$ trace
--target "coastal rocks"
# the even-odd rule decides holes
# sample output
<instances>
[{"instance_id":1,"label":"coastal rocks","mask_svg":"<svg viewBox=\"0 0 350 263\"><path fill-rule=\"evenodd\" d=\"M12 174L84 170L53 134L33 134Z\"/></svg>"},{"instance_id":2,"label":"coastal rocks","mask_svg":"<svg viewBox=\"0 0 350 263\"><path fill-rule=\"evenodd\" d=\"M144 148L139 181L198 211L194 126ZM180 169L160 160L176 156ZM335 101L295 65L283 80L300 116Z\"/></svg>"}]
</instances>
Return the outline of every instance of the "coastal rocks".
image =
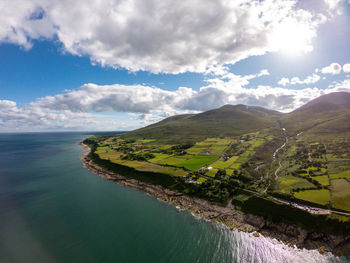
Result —
<instances>
[{"instance_id":1,"label":"coastal rocks","mask_svg":"<svg viewBox=\"0 0 350 263\"><path fill-rule=\"evenodd\" d=\"M220 214L216 212L211 212L207 211L209 212L205 211L207 212L203 212L202 216L210 220L217 218Z\"/></svg>"},{"instance_id":2,"label":"coastal rocks","mask_svg":"<svg viewBox=\"0 0 350 263\"><path fill-rule=\"evenodd\" d=\"M308 232L294 225L289 225L282 223L275 223L270 221L266 221L264 226L260 231L264 233L266 235L275 237L275 238L284 242L290 245L296 245L302 247L305 243L305 241L308 235Z\"/></svg>"},{"instance_id":3,"label":"coastal rocks","mask_svg":"<svg viewBox=\"0 0 350 263\"><path fill-rule=\"evenodd\" d=\"M244 216L244 221L249 224L258 228L258 229L262 229L263 228L265 224L265 220L261 217L256 216L249 214L248 214Z\"/></svg>"},{"instance_id":4,"label":"coastal rocks","mask_svg":"<svg viewBox=\"0 0 350 263\"><path fill-rule=\"evenodd\" d=\"M348 238L345 240L334 249L333 251L336 255L341 256L348 253L350 250L350 238Z\"/></svg>"},{"instance_id":5,"label":"coastal rocks","mask_svg":"<svg viewBox=\"0 0 350 263\"><path fill-rule=\"evenodd\" d=\"M327 244L328 242L331 247L335 247L339 246L343 241L344 243L344 238L339 236L329 235L326 237Z\"/></svg>"}]
</instances>

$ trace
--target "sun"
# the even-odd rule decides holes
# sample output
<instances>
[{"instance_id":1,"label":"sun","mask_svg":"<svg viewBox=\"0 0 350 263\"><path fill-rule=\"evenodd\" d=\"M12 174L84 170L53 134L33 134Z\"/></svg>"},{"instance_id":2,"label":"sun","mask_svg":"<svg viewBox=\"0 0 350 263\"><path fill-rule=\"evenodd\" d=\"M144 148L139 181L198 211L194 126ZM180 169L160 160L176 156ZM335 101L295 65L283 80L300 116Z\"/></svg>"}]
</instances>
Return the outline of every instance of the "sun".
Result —
<instances>
[{"instance_id":1,"label":"sun","mask_svg":"<svg viewBox=\"0 0 350 263\"><path fill-rule=\"evenodd\" d=\"M275 50L287 55L292 56L297 56L302 55L309 52L313 50L312 43L312 38L314 37L314 33L311 29L309 25L292 22L290 21L279 25L273 32L271 38L271 44Z\"/></svg>"}]
</instances>

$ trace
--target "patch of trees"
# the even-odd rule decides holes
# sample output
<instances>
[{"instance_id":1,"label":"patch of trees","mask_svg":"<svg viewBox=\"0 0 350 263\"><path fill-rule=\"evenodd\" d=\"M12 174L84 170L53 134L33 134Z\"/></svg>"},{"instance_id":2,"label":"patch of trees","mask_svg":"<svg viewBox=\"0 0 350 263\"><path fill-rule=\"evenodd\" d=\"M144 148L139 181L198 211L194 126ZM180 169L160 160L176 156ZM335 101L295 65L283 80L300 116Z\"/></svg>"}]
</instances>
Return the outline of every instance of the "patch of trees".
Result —
<instances>
[{"instance_id":1,"label":"patch of trees","mask_svg":"<svg viewBox=\"0 0 350 263\"><path fill-rule=\"evenodd\" d=\"M258 147L254 150L255 152L254 159L259 162L263 161L267 163L271 161L272 159L272 155L274 151L278 146L276 142L274 141L270 141Z\"/></svg>"},{"instance_id":2,"label":"patch of trees","mask_svg":"<svg viewBox=\"0 0 350 263\"><path fill-rule=\"evenodd\" d=\"M129 152L120 159L127 160L146 161L155 157L152 153L142 153L134 154L136 153Z\"/></svg>"},{"instance_id":3,"label":"patch of trees","mask_svg":"<svg viewBox=\"0 0 350 263\"><path fill-rule=\"evenodd\" d=\"M214 203L225 204L229 198L230 196L229 185L225 182L220 182L213 180L207 180L206 182L202 183L200 190L200 196Z\"/></svg>"},{"instance_id":4,"label":"patch of trees","mask_svg":"<svg viewBox=\"0 0 350 263\"><path fill-rule=\"evenodd\" d=\"M91 146L95 148L99 145L98 144L99 141L97 137L93 136L93 137L88 138L83 141L84 144Z\"/></svg>"},{"instance_id":5,"label":"patch of trees","mask_svg":"<svg viewBox=\"0 0 350 263\"><path fill-rule=\"evenodd\" d=\"M201 170L197 171L194 171L189 174L191 175L193 179L197 179L201 177L202 176L204 176L207 171L208 170Z\"/></svg>"},{"instance_id":6,"label":"patch of trees","mask_svg":"<svg viewBox=\"0 0 350 263\"><path fill-rule=\"evenodd\" d=\"M215 177L215 179L220 179L224 176L226 176L226 170L224 169L220 169L216 172Z\"/></svg>"},{"instance_id":7,"label":"patch of trees","mask_svg":"<svg viewBox=\"0 0 350 263\"><path fill-rule=\"evenodd\" d=\"M117 146L116 150L125 154L128 154L132 152L133 151L135 150L133 148L126 145L123 145L118 147Z\"/></svg>"}]
</instances>

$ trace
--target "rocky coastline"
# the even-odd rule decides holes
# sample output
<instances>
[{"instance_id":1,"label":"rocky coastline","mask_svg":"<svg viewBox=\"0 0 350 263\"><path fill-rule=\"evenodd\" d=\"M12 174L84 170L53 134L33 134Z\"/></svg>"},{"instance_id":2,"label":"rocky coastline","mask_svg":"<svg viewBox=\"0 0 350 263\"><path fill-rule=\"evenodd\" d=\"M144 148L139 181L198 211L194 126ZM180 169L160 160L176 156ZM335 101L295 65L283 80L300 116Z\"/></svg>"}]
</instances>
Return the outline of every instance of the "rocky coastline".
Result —
<instances>
[{"instance_id":1,"label":"rocky coastline","mask_svg":"<svg viewBox=\"0 0 350 263\"><path fill-rule=\"evenodd\" d=\"M154 185L133 179L127 178L121 175L103 169L94 163L89 157L90 148L82 142L78 143L84 149L84 154L81 159L85 167L94 173L106 179L131 188L143 191L161 201L171 203L184 210L189 211L195 215L206 219L216 223L221 223L227 226L230 230L237 229L237 230L251 233L255 236L264 235L278 240L292 247L312 249L318 249L320 254L329 251L336 255L340 256L348 253L350 248L350 235L336 236L322 233L310 232L306 231L295 225L289 225L282 223L277 224L258 216L247 214L235 209L231 202L225 207L214 205L204 200L187 196L181 193L175 192L158 185Z\"/></svg>"}]
</instances>

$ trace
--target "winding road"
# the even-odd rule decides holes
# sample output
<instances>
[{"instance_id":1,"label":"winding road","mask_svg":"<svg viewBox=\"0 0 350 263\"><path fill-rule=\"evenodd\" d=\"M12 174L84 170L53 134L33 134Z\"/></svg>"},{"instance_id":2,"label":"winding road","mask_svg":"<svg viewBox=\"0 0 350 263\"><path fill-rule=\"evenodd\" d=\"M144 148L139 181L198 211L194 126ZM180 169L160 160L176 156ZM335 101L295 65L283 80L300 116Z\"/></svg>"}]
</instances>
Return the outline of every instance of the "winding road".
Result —
<instances>
[{"instance_id":1,"label":"winding road","mask_svg":"<svg viewBox=\"0 0 350 263\"><path fill-rule=\"evenodd\" d=\"M276 149L274 153L273 154L273 159L272 163L276 161L276 157L279 151L281 150L287 145L288 141L288 136L287 138L285 131L286 133L286 129L284 128L282 128L283 132L285 135L285 143L283 145ZM278 174L282 166L281 163L281 161L279 161L279 166L276 170L274 174L275 175L275 179L279 178L278 177Z\"/></svg>"}]
</instances>

